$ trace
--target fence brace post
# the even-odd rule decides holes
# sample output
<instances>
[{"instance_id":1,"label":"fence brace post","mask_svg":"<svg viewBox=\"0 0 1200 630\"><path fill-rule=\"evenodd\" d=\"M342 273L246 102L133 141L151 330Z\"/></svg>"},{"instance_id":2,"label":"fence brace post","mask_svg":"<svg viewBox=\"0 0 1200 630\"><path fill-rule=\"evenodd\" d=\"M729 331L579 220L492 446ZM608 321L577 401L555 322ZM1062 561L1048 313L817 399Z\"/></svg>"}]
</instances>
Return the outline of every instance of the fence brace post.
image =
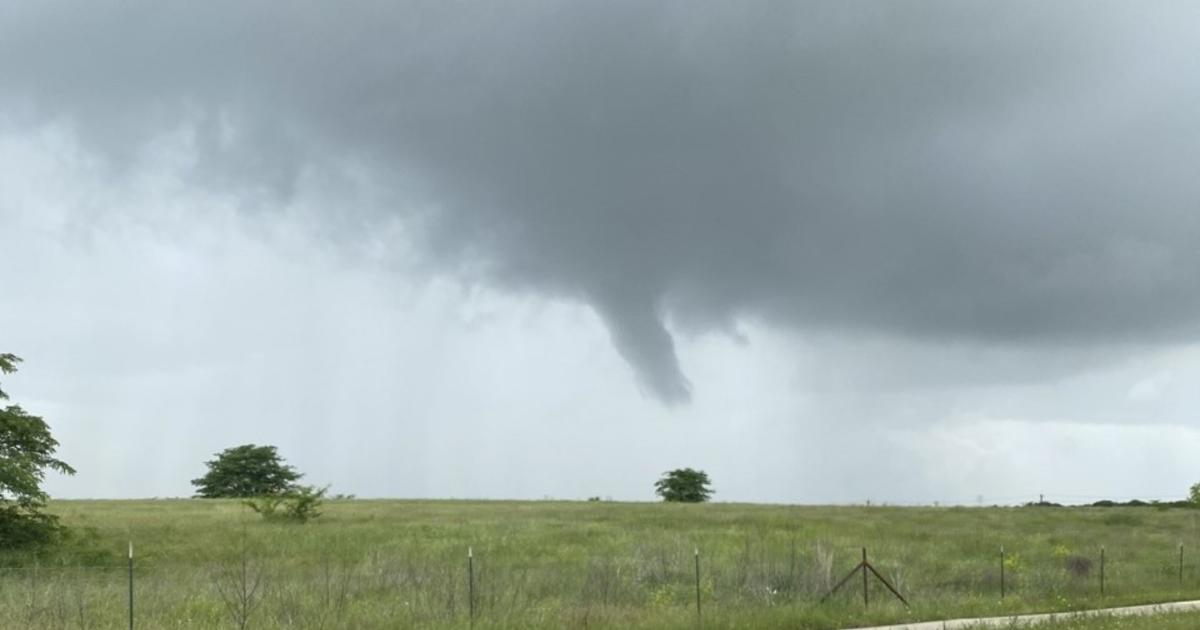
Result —
<instances>
[{"instance_id":1,"label":"fence brace post","mask_svg":"<svg viewBox=\"0 0 1200 630\"><path fill-rule=\"evenodd\" d=\"M869 607L869 591L868 572L867 568L868 564L867 557L867 551L866 547L862 547L862 562L863 584L863 592L864 608Z\"/></svg>"}]
</instances>

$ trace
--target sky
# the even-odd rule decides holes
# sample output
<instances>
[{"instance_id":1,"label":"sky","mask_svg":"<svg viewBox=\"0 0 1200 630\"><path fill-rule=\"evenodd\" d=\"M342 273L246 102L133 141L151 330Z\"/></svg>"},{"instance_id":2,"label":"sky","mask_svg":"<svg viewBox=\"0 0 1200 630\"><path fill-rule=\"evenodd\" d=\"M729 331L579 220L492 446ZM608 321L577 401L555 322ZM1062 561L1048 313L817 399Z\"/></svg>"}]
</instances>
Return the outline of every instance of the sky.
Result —
<instances>
[{"instance_id":1,"label":"sky","mask_svg":"<svg viewBox=\"0 0 1200 630\"><path fill-rule=\"evenodd\" d=\"M77 475L46 480L54 497L186 497L214 452L241 443L272 444L313 483L363 497L653 500L653 482L666 470L688 466L708 471L720 501L794 503L1003 503L1182 497L1200 476L1200 179L1200 11L1192 2L712 1L316 2L0 2L0 349L26 359L2 384L17 403L46 418Z\"/></svg>"}]
</instances>

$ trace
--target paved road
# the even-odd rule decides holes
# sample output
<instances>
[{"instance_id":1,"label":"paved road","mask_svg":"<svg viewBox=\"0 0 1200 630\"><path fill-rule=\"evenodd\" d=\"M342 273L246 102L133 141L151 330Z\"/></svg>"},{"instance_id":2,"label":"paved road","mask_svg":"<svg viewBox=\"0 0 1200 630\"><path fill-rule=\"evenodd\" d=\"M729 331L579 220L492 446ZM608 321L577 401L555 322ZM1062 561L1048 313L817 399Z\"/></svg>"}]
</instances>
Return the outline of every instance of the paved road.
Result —
<instances>
[{"instance_id":1,"label":"paved road","mask_svg":"<svg viewBox=\"0 0 1200 630\"><path fill-rule=\"evenodd\" d=\"M1138 606L1102 609L1065 613L1033 614L1001 617L979 618L924 622L860 628L854 630L950 630L998 627L1008 628L1034 626L1048 621L1069 619L1082 616L1103 615L1121 616L1150 615L1159 613L1200 611L1200 600L1192 601L1175 602Z\"/></svg>"}]
</instances>

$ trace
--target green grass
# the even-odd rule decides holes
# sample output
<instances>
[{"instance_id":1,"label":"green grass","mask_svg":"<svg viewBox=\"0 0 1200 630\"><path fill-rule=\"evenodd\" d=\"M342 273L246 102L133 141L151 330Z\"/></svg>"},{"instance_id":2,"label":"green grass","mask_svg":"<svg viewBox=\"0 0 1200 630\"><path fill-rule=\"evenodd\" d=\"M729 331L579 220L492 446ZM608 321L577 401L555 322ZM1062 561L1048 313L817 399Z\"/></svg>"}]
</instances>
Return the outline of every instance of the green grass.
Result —
<instances>
[{"instance_id":1,"label":"green grass","mask_svg":"<svg viewBox=\"0 0 1200 630\"><path fill-rule=\"evenodd\" d=\"M700 549L702 614L704 628L835 628L906 621L1082 609L1200 597L1200 511L1127 508L867 508L542 502L356 501L328 502L323 518L304 526L266 524L235 501L168 500L160 501L60 501L51 507L78 535L66 550L33 558L20 553L0 556L0 628L122 628L126 604L125 541L136 544L136 612L141 628L238 628L239 601L251 609L246 628L459 628L468 625L467 548L475 550L477 628L643 627L696 628L694 548ZM870 608L863 610L860 578L823 605L818 599L859 560L861 546L868 547L872 562L913 604L906 609L873 583ZM1007 548L1007 598L999 599L999 546ZM1177 543L1183 541L1187 552L1184 585L1177 581ZM1106 546L1106 597L1099 594L1099 546ZM1123 619L1096 628L1140 628ZM1179 627L1197 627L1198 616L1185 616ZM243 588L258 582L253 597L240 597Z\"/></svg>"}]
</instances>

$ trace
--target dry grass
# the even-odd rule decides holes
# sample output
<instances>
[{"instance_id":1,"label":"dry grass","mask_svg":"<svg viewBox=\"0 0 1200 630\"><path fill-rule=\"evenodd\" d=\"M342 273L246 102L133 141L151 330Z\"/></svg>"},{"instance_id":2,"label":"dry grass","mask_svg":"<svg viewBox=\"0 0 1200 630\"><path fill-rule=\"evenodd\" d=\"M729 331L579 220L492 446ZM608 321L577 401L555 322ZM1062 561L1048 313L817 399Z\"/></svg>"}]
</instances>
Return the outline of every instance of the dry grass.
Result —
<instances>
[{"instance_id":1,"label":"dry grass","mask_svg":"<svg viewBox=\"0 0 1200 630\"><path fill-rule=\"evenodd\" d=\"M1190 596L1200 579L1189 558L1183 587L1176 576L1177 543L1182 540L1200 556L1196 511L1119 508L862 508L541 502L331 501L325 517L304 527L263 523L234 501L59 501L52 508L85 536L68 550L35 559L14 554L0 559L0 628L121 628L126 612L124 542L131 537L137 545L136 613L141 628L341 629L465 627L469 620L466 548L476 550L475 626L481 628L639 627L696 628L694 548L701 550L700 590L704 628L831 628L870 623L1071 609L1167 600ZM860 546L868 546L875 566L911 599L911 610L891 601L882 587L872 586L872 607L864 611L857 579L826 605L816 602L857 561ZM999 545L1006 546L1008 599L999 599ZM1107 599L1099 598L1098 548L1106 545Z\"/></svg>"}]
</instances>

